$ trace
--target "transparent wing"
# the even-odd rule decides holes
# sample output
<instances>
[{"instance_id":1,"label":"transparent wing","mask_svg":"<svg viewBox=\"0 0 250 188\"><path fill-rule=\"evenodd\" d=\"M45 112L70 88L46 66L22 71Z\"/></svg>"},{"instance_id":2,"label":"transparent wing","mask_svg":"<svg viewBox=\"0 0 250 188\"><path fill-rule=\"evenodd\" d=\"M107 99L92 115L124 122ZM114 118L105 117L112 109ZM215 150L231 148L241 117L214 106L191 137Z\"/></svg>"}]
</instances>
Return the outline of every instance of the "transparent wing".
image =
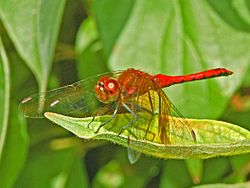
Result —
<instances>
[{"instance_id":1,"label":"transparent wing","mask_svg":"<svg viewBox=\"0 0 250 188\"><path fill-rule=\"evenodd\" d=\"M130 134L132 138L151 141L159 143L168 144L173 144L180 143L178 144L187 143L194 144L196 139L195 134L188 122L174 106L163 91L161 89L156 91L150 90L146 93L142 95L134 97L128 102L131 103L130 107L135 113L138 117L137 121L130 129ZM158 118L153 117L157 116L158 114ZM158 120L158 122L154 122Z\"/></svg>"},{"instance_id":2,"label":"transparent wing","mask_svg":"<svg viewBox=\"0 0 250 188\"><path fill-rule=\"evenodd\" d=\"M159 98L159 111L158 128L158 132L162 143L167 144L177 143L182 144L186 143L193 144L195 143L196 139L195 133L192 129L190 124L188 122L181 114L169 99L162 89L161 91L161 88L158 92Z\"/></svg>"},{"instance_id":3,"label":"transparent wing","mask_svg":"<svg viewBox=\"0 0 250 188\"><path fill-rule=\"evenodd\" d=\"M134 150L130 147L129 146L127 150L128 152L128 158L130 163L132 164L136 163L139 159L141 155L141 153L135 150Z\"/></svg>"},{"instance_id":4,"label":"transparent wing","mask_svg":"<svg viewBox=\"0 0 250 188\"><path fill-rule=\"evenodd\" d=\"M151 88L155 88L153 80L149 77L143 77L139 75L138 75L131 77L129 83L127 83L127 87L125 90L129 91L131 88L135 91L133 96L131 96L123 101L129 109L130 110L122 109L128 113L129 111L131 115L132 114L128 119L128 124L126 121L126 124L131 126L124 126L129 133L129 135L131 139L131 144L133 139L146 140L153 141L156 137L157 130L155 130L155 128L152 124L154 119L155 111L158 107L154 99L155 95L151 96L151 95L156 93L152 90L149 89ZM141 84L143 83L148 83L146 84Z\"/></svg>"},{"instance_id":5,"label":"transparent wing","mask_svg":"<svg viewBox=\"0 0 250 188\"><path fill-rule=\"evenodd\" d=\"M102 75L94 77L69 85L40 94L34 95L23 100L20 104L20 108L23 113L26 117L34 118L38 118L43 117L44 112L54 112L75 117L86 117L94 115L98 109L105 105L98 100L95 94L95 90L94 89L97 82ZM114 73L104 74L106 75L110 75L115 77L119 75L119 71Z\"/></svg>"}]
</instances>

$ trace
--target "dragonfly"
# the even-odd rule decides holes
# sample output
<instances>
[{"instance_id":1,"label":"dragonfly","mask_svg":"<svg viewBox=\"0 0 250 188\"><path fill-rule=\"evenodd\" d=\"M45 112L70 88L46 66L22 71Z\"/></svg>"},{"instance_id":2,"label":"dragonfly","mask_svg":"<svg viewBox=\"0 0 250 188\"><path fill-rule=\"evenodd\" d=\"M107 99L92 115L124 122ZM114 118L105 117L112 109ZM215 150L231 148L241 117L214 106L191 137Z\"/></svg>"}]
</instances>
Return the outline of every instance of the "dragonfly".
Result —
<instances>
[{"instance_id":1,"label":"dragonfly","mask_svg":"<svg viewBox=\"0 0 250 188\"><path fill-rule=\"evenodd\" d=\"M174 126L177 130L186 131L195 143L196 141L196 135L187 121L176 108L162 89L172 85L187 82L223 76L228 76L234 73L224 68L217 68L191 74L176 76L161 74L152 75L140 70L130 68L123 71L117 71L104 74L93 77L56 89L48 91L44 93L33 95L21 101L20 106L21 110L26 117L33 118L39 118L44 117L44 112L53 112L73 117L93 117L89 124L93 122L95 117L109 114L110 118L101 124L95 132L98 133L102 127L107 126L110 122L114 121L122 115L126 116L128 122L124 122L117 135L121 135L124 131L128 131L130 135L136 139L144 140L148 140L150 135L151 141L157 140L164 145L172 144L170 128ZM151 130L152 121L155 114L158 114L158 123L157 130L158 134L154 135L155 131ZM129 136L128 138L128 145L132 144ZM134 155L133 150L131 150L131 156ZM147 118L142 115L140 114L147 114ZM127 118L128 113L132 118ZM144 128L140 129L142 123Z\"/></svg>"}]
</instances>

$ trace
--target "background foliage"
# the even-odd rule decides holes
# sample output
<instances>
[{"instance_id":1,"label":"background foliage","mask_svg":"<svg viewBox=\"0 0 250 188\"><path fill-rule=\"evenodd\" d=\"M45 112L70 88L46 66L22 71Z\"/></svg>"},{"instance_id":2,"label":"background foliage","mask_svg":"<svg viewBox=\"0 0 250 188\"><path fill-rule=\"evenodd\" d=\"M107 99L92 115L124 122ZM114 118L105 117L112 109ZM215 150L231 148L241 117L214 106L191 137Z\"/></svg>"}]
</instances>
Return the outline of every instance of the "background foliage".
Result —
<instances>
[{"instance_id":1,"label":"background foliage","mask_svg":"<svg viewBox=\"0 0 250 188\"><path fill-rule=\"evenodd\" d=\"M187 187L206 184L221 183L219 187L224 187L226 183L247 187L243 182L249 180L250 164L249 155L244 155L222 158L216 158L202 161L190 160L161 160L144 156L134 165L130 165L127 159L125 148L105 142L96 142L79 139L60 127L44 119L24 119L18 110L18 104L21 99L33 93L65 85L84 78L104 72L132 67L151 73L182 74L205 70L210 68L225 67L233 71L234 75L225 79L208 80L195 83L188 83L168 88L166 92L177 107L186 117L220 119L237 124L249 130L250 98L250 67L250 0L223 0L179 1L163 0L150 1L140 0L112 0L74 1L56 0L52 1L38 0L7 1L0 0L0 96L2 103L0 111L0 187L154 187Z\"/></svg>"}]
</instances>

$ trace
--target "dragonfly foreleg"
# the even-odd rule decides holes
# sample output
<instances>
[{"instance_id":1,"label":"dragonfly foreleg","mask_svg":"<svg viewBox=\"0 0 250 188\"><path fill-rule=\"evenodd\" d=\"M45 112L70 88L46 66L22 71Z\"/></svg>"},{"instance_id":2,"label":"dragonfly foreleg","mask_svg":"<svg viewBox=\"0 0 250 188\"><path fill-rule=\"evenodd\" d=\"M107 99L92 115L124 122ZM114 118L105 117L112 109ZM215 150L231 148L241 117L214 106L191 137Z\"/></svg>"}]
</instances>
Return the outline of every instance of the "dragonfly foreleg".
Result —
<instances>
[{"instance_id":1,"label":"dragonfly foreleg","mask_svg":"<svg viewBox=\"0 0 250 188\"><path fill-rule=\"evenodd\" d=\"M90 128L90 124L94 121L95 118L98 113L98 110L94 115L89 123L88 122L87 128Z\"/></svg>"},{"instance_id":2,"label":"dragonfly foreleg","mask_svg":"<svg viewBox=\"0 0 250 188\"><path fill-rule=\"evenodd\" d=\"M101 127L105 126L105 125L114 119L117 114L119 107L119 105L117 104L112 116L110 119L102 123L95 132L96 133L98 133Z\"/></svg>"},{"instance_id":3,"label":"dragonfly foreleg","mask_svg":"<svg viewBox=\"0 0 250 188\"><path fill-rule=\"evenodd\" d=\"M151 115L151 117L148 123L148 125L146 129L142 127L139 126L135 128L137 129L145 132L145 134L142 139L145 140L145 138L146 138L148 134L152 135L152 139L150 139L151 143L153 141L156 135L151 131L150 130L150 126L152 122L154 115L154 113L151 113L153 112L136 104L134 104L134 107L140 109L142 112L142 110ZM139 137L135 134L132 132L132 130L127 129L127 130L129 133L130 134L136 139L140 139L140 137ZM124 114L128 121L130 121L130 119L126 116L128 115ZM140 118L138 115L137 116Z\"/></svg>"},{"instance_id":4,"label":"dragonfly foreleg","mask_svg":"<svg viewBox=\"0 0 250 188\"><path fill-rule=\"evenodd\" d=\"M89 127L91 123L95 120L95 118L99 113L101 111L109 105L105 105L104 107L98 109L95 113L90 122L88 123L87 128L91 128ZM110 109L109 107L108 110L101 114L102 115L108 114L113 108L114 106L113 104Z\"/></svg>"},{"instance_id":5,"label":"dragonfly foreleg","mask_svg":"<svg viewBox=\"0 0 250 188\"><path fill-rule=\"evenodd\" d=\"M132 117L133 115L133 120L129 122L129 124L125 125L127 126L122 127L118 135L119 135L126 129L131 126L138 120L138 116L124 103L122 103L122 104L129 113L131 113Z\"/></svg>"}]
</instances>

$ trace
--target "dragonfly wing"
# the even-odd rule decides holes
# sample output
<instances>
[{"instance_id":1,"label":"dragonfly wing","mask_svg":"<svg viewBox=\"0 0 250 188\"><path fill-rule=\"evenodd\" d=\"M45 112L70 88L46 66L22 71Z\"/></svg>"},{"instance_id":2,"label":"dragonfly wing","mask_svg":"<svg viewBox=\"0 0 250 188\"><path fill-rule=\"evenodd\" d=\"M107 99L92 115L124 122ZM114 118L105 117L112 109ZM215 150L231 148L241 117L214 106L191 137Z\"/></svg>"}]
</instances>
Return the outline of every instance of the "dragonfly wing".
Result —
<instances>
[{"instance_id":1,"label":"dragonfly wing","mask_svg":"<svg viewBox=\"0 0 250 188\"><path fill-rule=\"evenodd\" d=\"M192 141L189 143L195 143L196 139L195 133L188 122L173 104L161 88L158 92L159 96L159 123L158 128L161 141L165 144L170 144L178 142L182 142L183 140L184 139L188 141ZM175 135L175 139L173 140L171 135Z\"/></svg>"},{"instance_id":2,"label":"dragonfly wing","mask_svg":"<svg viewBox=\"0 0 250 188\"><path fill-rule=\"evenodd\" d=\"M135 150L134 150L130 147L129 146L127 150L128 152L128 158L130 163L132 164L136 163L139 159L141 155L141 153Z\"/></svg>"},{"instance_id":3,"label":"dragonfly wing","mask_svg":"<svg viewBox=\"0 0 250 188\"><path fill-rule=\"evenodd\" d=\"M138 122L132 127L131 131L138 139L152 141L159 143L168 144L182 143L183 138L190 141L190 143L194 143L196 138L195 139L195 134L188 122L175 107L164 92L164 91L160 89L156 91L154 90L150 90L146 93L142 95L133 98L130 102L134 104L134 110L138 117ZM152 120L156 119L153 117L158 114L158 124Z\"/></svg>"},{"instance_id":4,"label":"dragonfly wing","mask_svg":"<svg viewBox=\"0 0 250 188\"><path fill-rule=\"evenodd\" d=\"M170 119L170 107L171 103L168 99L165 93L160 89L158 92L159 110L158 127L158 134L162 143L166 144L170 144L170 133L169 135L170 122L169 117Z\"/></svg>"},{"instance_id":5,"label":"dragonfly wing","mask_svg":"<svg viewBox=\"0 0 250 188\"><path fill-rule=\"evenodd\" d=\"M97 98L95 94L95 90L94 89L97 82L101 76L107 75L117 77L121 72L116 72L112 73L101 75L77 82L73 84L62 87L57 89L51 90L41 94L37 94L27 98L23 100L20 104L20 108L23 113L26 117L36 118L43 117L44 112L54 112L75 117L85 117L94 115L99 108L104 105Z\"/></svg>"},{"instance_id":6,"label":"dragonfly wing","mask_svg":"<svg viewBox=\"0 0 250 188\"><path fill-rule=\"evenodd\" d=\"M146 94L142 95L137 98L137 102L141 108L141 109L149 113L147 114L151 114L151 118L152 119L147 122L148 125L145 129L145 136L144 136L146 140L153 141L165 144L170 144L170 116L171 106L170 108L171 103L168 99L164 92L160 89L156 91L154 90L149 90ZM156 115L159 114L158 119L158 126L155 126L156 123L152 121L155 115Z\"/></svg>"},{"instance_id":7,"label":"dragonfly wing","mask_svg":"<svg viewBox=\"0 0 250 188\"><path fill-rule=\"evenodd\" d=\"M140 140L144 140L153 141L156 137L155 132L157 132L156 127L152 125L154 118L154 108L155 110L154 99L149 98L151 97L150 93L152 92L148 92L144 94L139 96L136 96L126 101L126 106L134 113L136 117L136 121L134 121L134 115L130 114L126 109L120 109L124 112L128 112L123 114L126 116L127 122L124 122L124 127L126 127L129 136L134 139ZM130 124L130 126L126 126L126 125Z\"/></svg>"}]
</instances>

